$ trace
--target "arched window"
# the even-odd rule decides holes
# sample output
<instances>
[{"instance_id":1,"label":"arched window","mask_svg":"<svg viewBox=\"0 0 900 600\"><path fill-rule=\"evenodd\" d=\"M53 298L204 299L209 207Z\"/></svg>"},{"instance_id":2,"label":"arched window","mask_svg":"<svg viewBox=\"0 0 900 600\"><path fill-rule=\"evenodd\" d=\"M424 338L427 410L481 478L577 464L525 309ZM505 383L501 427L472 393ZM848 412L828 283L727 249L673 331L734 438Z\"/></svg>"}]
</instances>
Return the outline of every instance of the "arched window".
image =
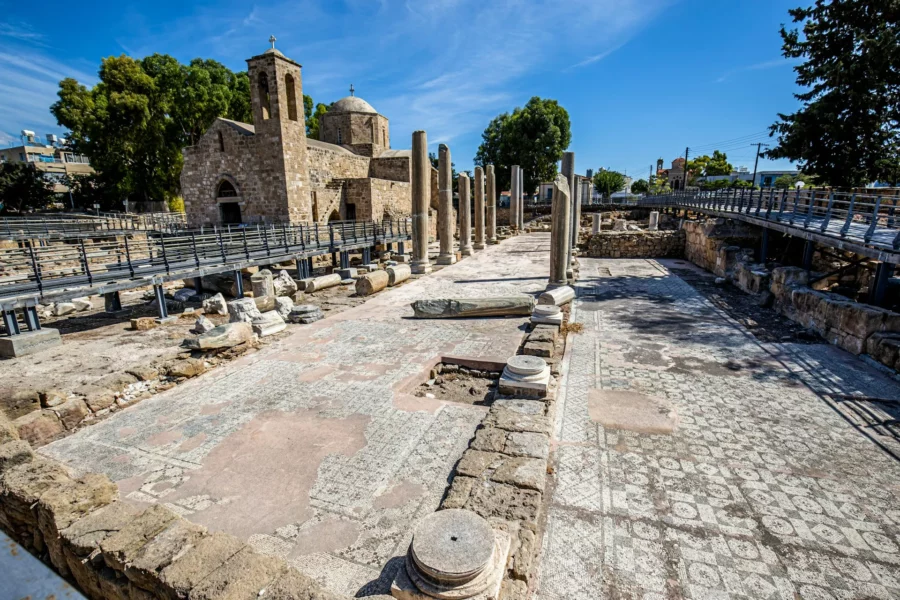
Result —
<instances>
[{"instance_id":1,"label":"arched window","mask_svg":"<svg viewBox=\"0 0 900 600\"><path fill-rule=\"evenodd\" d=\"M271 109L270 104L270 97L268 79L267 74L263 72L258 76L258 94L262 115L262 119L266 120L270 118L270 113Z\"/></svg>"},{"instance_id":2,"label":"arched window","mask_svg":"<svg viewBox=\"0 0 900 600\"><path fill-rule=\"evenodd\" d=\"M342 144L342 131L340 127L339 126L337 133L337 144L340 145Z\"/></svg>"},{"instance_id":3,"label":"arched window","mask_svg":"<svg viewBox=\"0 0 900 600\"><path fill-rule=\"evenodd\" d=\"M296 99L296 95L294 79L291 74L285 74L285 83L287 95L288 115L289 119L293 121L298 121Z\"/></svg>"},{"instance_id":4,"label":"arched window","mask_svg":"<svg viewBox=\"0 0 900 600\"><path fill-rule=\"evenodd\" d=\"M217 132L219 151L224 153L225 149L224 144L224 139L223 135L221 131Z\"/></svg>"},{"instance_id":5,"label":"arched window","mask_svg":"<svg viewBox=\"0 0 900 600\"><path fill-rule=\"evenodd\" d=\"M217 198L226 198L237 197L237 192L234 186L230 181L224 180L219 185L217 191Z\"/></svg>"}]
</instances>

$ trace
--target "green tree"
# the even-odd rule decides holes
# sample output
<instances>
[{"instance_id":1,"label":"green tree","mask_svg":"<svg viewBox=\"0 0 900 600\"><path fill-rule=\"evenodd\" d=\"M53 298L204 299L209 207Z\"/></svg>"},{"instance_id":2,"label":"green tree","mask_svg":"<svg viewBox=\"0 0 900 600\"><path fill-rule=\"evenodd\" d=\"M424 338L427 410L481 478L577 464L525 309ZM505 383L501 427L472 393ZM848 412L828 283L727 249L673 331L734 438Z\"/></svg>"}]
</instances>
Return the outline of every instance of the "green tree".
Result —
<instances>
[{"instance_id":1,"label":"green tree","mask_svg":"<svg viewBox=\"0 0 900 600\"><path fill-rule=\"evenodd\" d=\"M194 144L218 116L244 121L250 120L250 86L246 73L234 73L216 61L197 59L184 66L169 55L155 54L138 60L125 56L103 58L99 73L99 83L89 90L73 79L67 78L60 82L57 102L50 108L58 122L70 131L68 137L73 151L87 155L98 173L93 192L101 192L103 208L111 208L123 200L167 200L179 194L183 147Z\"/></svg>"},{"instance_id":2,"label":"green tree","mask_svg":"<svg viewBox=\"0 0 900 600\"><path fill-rule=\"evenodd\" d=\"M732 183L729 179L717 179L719 180L706 181L702 182L700 186L702 190L713 190L725 189L731 187Z\"/></svg>"},{"instance_id":3,"label":"green tree","mask_svg":"<svg viewBox=\"0 0 900 600\"><path fill-rule=\"evenodd\" d=\"M633 182L631 189L632 193L637 194L644 194L649 191L650 187L647 181L642 179Z\"/></svg>"},{"instance_id":4,"label":"green tree","mask_svg":"<svg viewBox=\"0 0 900 600\"><path fill-rule=\"evenodd\" d=\"M900 172L900 51L900 5L896 0L816 0L814 6L789 10L794 23L802 23L802 30L781 28L784 57L805 60L795 68L797 84L805 90L795 95L804 106L793 114L779 114L779 121L770 127L771 135L778 135L778 144L764 154L769 158L787 158L800 163L802 169L814 171L833 187L859 186L875 180L896 181Z\"/></svg>"},{"instance_id":5,"label":"green tree","mask_svg":"<svg viewBox=\"0 0 900 600\"><path fill-rule=\"evenodd\" d=\"M318 140L319 139L320 125L320 117L328 111L329 106L321 103L320 103L315 106L315 110L311 115L307 117L306 123L307 133L307 137Z\"/></svg>"},{"instance_id":6,"label":"green tree","mask_svg":"<svg viewBox=\"0 0 900 600\"><path fill-rule=\"evenodd\" d=\"M711 176L730 175L734 169L731 163L729 163L725 153L715 150L712 156L704 155L688 161L687 167L692 179L701 176Z\"/></svg>"},{"instance_id":7,"label":"green tree","mask_svg":"<svg viewBox=\"0 0 900 600\"><path fill-rule=\"evenodd\" d=\"M672 190L666 177L658 176L654 176L650 183L650 194L657 195L670 193Z\"/></svg>"},{"instance_id":8,"label":"green tree","mask_svg":"<svg viewBox=\"0 0 900 600\"><path fill-rule=\"evenodd\" d=\"M3 163L0 167L0 208L5 212L15 212L20 213L25 211L42 209L46 207L54 197L52 187L39 171L32 166L25 163Z\"/></svg>"},{"instance_id":9,"label":"green tree","mask_svg":"<svg viewBox=\"0 0 900 600\"><path fill-rule=\"evenodd\" d=\"M482 134L482 142L475 156L474 163L480 166L494 164L498 189L508 189L510 185L510 166L521 165L525 178L523 189L534 191L542 181L551 181L557 173L557 164L571 141L571 128L568 113L556 100L545 99L535 96L523 107L518 107L511 113L503 113L492 120Z\"/></svg>"},{"instance_id":10,"label":"green tree","mask_svg":"<svg viewBox=\"0 0 900 600\"><path fill-rule=\"evenodd\" d=\"M602 169L593 175L594 189L608 198L613 193L624 190L626 181L624 174L614 171Z\"/></svg>"}]
</instances>

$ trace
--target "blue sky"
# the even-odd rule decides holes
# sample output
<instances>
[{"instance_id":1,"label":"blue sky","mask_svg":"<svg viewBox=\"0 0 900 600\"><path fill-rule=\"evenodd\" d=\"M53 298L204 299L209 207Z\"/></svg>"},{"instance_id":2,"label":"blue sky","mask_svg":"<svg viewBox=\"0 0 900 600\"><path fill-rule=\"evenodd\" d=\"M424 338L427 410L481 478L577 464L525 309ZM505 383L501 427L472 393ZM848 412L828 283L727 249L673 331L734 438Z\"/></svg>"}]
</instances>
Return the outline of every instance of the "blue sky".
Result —
<instances>
[{"instance_id":1,"label":"blue sky","mask_svg":"<svg viewBox=\"0 0 900 600\"><path fill-rule=\"evenodd\" d=\"M764 133L779 112L793 112L797 106L792 63L781 57L778 29L799 0L365 0L217 1L109 2L98 0L73 10L70 2L0 2L0 143L8 145L24 127L43 134L61 132L49 110L60 79L69 75L92 86L101 57L125 53L139 58L155 52L171 54L184 63L195 57L214 58L235 70L245 70L244 59L265 50L270 33L278 37L277 48L303 65L303 88L317 102L331 102L348 94L349 85L391 121L392 147L409 148L412 130L426 129L431 144L448 143L458 168L469 169L483 130L493 116L524 104L533 95L557 99L570 113L577 169L607 167L645 178L657 157L669 162L691 145L693 153L710 153L719 141L734 165L754 166L752 142L769 141ZM786 162L761 161L760 170L790 167Z\"/></svg>"}]
</instances>

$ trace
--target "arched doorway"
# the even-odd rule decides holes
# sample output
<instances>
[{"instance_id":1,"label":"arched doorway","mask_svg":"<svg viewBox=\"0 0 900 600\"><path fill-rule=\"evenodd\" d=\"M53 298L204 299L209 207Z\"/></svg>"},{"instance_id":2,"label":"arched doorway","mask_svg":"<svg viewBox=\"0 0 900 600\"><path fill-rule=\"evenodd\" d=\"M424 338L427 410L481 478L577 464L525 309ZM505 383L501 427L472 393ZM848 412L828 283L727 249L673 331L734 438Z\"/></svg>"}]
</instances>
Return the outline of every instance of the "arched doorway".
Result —
<instances>
[{"instance_id":1,"label":"arched doorway","mask_svg":"<svg viewBox=\"0 0 900 600\"><path fill-rule=\"evenodd\" d=\"M329 216L328 220L329 224L331 222L340 221L341 217L339 211L336 209L334 209Z\"/></svg>"},{"instance_id":2,"label":"arched doorway","mask_svg":"<svg viewBox=\"0 0 900 600\"><path fill-rule=\"evenodd\" d=\"M241 209L239 204L237 191L233 183L227 180L223 180L219 185L216 193L219 209L221 222L224 224L238 224L242 223Z\"/></svg>"}]
</instances>

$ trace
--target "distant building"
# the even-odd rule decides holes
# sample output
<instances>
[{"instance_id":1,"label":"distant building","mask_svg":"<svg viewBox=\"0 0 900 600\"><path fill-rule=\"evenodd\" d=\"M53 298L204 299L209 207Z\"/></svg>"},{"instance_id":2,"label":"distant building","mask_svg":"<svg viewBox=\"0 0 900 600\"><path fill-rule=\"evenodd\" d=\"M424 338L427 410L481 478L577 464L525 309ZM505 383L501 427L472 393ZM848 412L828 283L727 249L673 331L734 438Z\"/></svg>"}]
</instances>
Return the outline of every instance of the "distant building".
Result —
<instances>
[{"instance_id":1,"label":"distant building","mask_svg":"<svg viewBox=\"0 0 900 600\"><path fill-rule=\"evenodd\" d=\"M761 188L774 188L775 182L778 178L786 175L794 177L799 176L800 171L796 170L783 170L779 171L762 171L758 172L753 184Z\"/></svg>"},{"instance_id":2,"label":"distant building","mask_svg":"<svg viewBox=\"0 0 900 600\"><path fill-rule=\"evenodd\" d=\"M24 163L31 166L43 174L44 178L53 184L53 191L57 193L66 193L70 190L64 183L66 176L81 175L89 175L95 172L86 156L70 152L64 148L65 141L52 134L46 135L46 143L42 142L33 131L23 130L21 137L21 144L0 150L0 163Z\"/></svg>"}]
</instances>

